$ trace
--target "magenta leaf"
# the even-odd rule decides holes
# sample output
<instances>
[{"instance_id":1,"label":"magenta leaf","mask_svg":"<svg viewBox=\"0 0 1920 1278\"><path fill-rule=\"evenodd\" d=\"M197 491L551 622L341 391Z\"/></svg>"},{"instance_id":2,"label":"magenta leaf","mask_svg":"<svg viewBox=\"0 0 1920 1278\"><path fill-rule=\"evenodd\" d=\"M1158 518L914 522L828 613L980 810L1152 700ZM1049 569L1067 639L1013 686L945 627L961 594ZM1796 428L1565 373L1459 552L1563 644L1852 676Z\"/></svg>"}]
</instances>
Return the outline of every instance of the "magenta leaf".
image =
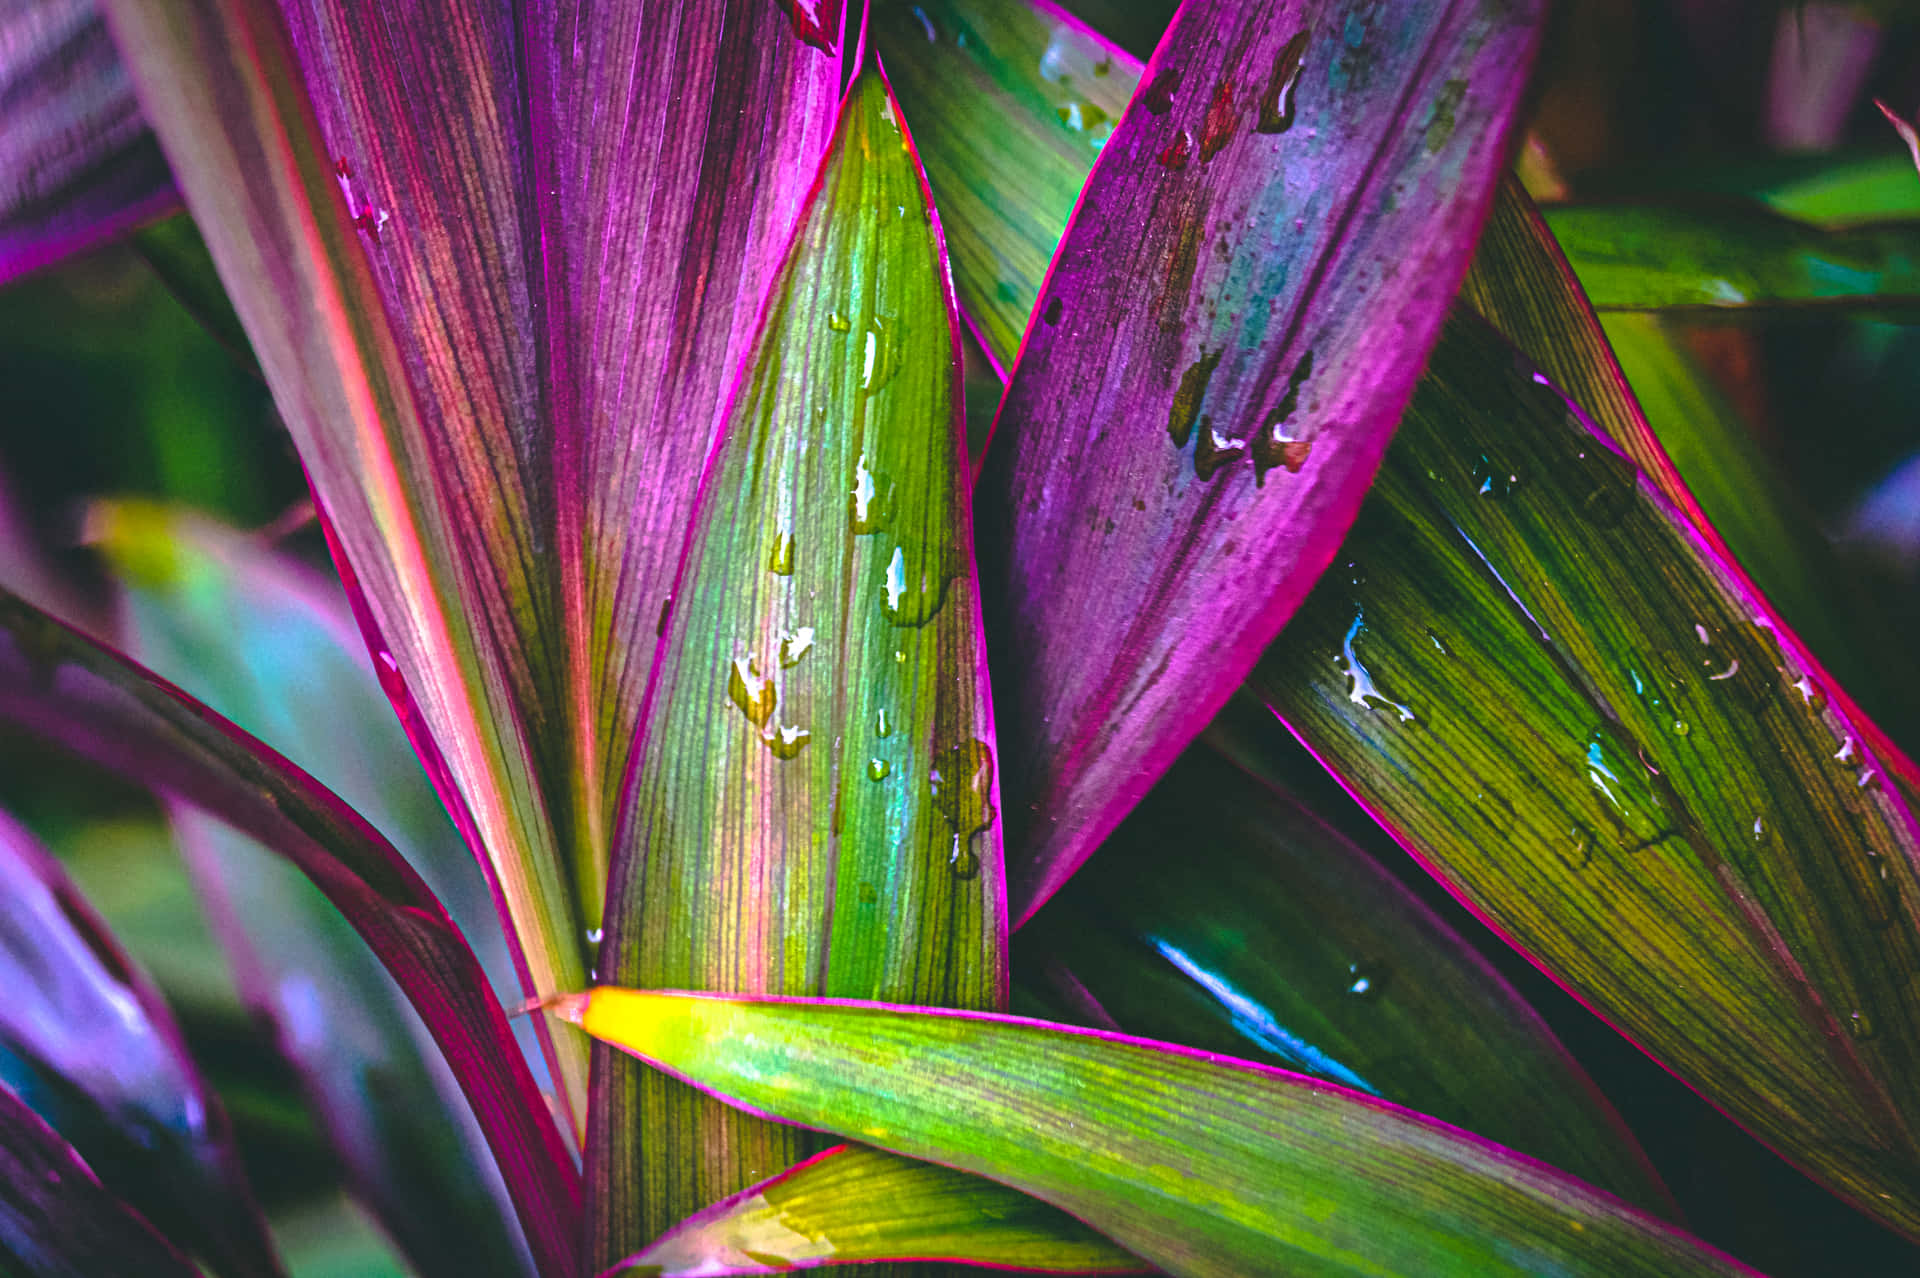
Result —
<instances>
[{"instance_id":1,"label":"magenta leaf","mask_svg":"<svg viewBox=\"0 0 1920 1278\"><path fill-rule=\"evenodd\" d=\"M539 1270L552 1274L571 1273L580 1211L578 1176L475 957L437 899L388 842L349 807L275 752L171 685L8 595L0 594L0 716L110 770L124 773L202 807L296 864L344 915L393 975L449 1060L498 1163Z\"/></svg>"},{"instance_id":2,"label":"magenta leaf","mask_svg":"<svg viewBox=\"0 0 1920 1278\"><path fill-rule=\"evenodd\" d=\"M1354 516L1463 272L1488 203L1537 38L1542 5L1289 3L1256 18L1224 0L1198 0L1183 7L1143 74L1143 87L1102 149L1039 297L1001 408L980 485L984 596L998 628L993 662L1005 723L1009 862L1015 919L1024 919L1068 877L1230 695L1328 562Z\"/></svg>"},{"instance_id":3,"label":"magenta leaf","mask_svg":"<svg viewBox=\"0 0 1920 1278\"><path fill-rule=\"evenodd\" d=\"M137 1274L144 1278L198 1278L200 1272L137 1213L105 1189L78 1154L12 1092L0 1086L0 1261L8 1274L21 1273L37 1278L98 1278L102 1275Z\"/></svg>"}]
</instances>

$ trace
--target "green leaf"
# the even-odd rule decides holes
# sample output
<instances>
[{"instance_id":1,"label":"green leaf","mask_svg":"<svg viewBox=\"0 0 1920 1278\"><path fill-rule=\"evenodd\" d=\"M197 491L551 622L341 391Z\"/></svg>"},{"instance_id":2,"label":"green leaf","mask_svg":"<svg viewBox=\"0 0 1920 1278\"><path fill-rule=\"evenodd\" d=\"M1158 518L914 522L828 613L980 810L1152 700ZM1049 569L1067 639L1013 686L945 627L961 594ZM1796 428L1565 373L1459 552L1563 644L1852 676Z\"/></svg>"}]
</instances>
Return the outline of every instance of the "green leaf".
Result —
<instances>
[{"instance_id":1,"label":"green leaf","mask_svg":"<svg viewBox=\"0 0 1920 1278\"><path fill-rule=\"evenodd\" d=\"M1548 206L1542 214L1598 310L1714 309L1807 306L1910 308L1920 303L1920 226L1893 224L1831 231L1772 214L1760 207L1612 204Z\"/></svg>"},{"instance_id":2,"label":"green leaf","mask_svg":"<svg viewBox=\"0 0 1920 1278\"><path fill-rule=\"evenodd\" d=\"M750 992L903 998L969 1007L999 1006L1005 996L1005 906L994 748L971 550L955 318L926 189L884 80L871 70L856 81L726 418L673 602L614 855L603 974L616 981ZM610 1186L604 1206L619 1258L693 1211L774 1173L808 1151L803 1135L751 1123L610 1055L596 1091L588 1176Z\"/></svg>"},{"instance_id":3,"label":"green leaf","mask_svg":"<svg viewBox=\"0 0 1920 1278\"><path fill-rule=\"evenodd\" d=\"M681 1222L612 1272L641 1268L665 1278L695 1278L723 1274L767 1274L798 1268L889 1260L930 1259L1031 1272L1080 1273L1139 1273L1146 1265L1068 1214L995 1182L860 1145L840 1145Z\"/></svg>"},{"instance_id":4,"label":"green leaf","mask_svg":"<svg viewBox=\"0 0 1920 1278\"><path fill-rule=\"evenodd\" d=\"M203 899L212 906L248 1006L271 1023L355 1189L426 1278L525 1273L526 1258L508 1222L512 1212L484 1139L443 1060L402 995L337 911L292 867L205 814L176 803L170 815ZM494 990L511 1000L518 981L484 877L440 806L368 666L363 645L338 588L257 540L177 510L126 502L94 505L86 530L116 566L126 602L124 626L135 654L308 769L399 842L482 958Z\"/></svg>"},{"instance_id":5,"label":"green leaf","mask_svg":"<svg viewBox=\"0 0 1920 1278\"><path fill-rule=\"evenodd\" d=\"M1015 978L1069 1012L1064 1019L1258 1061L1371 1093L1561 1167L1657 1213L1673 1214L1670 1200L1619 1117L1534 1011L1473 949L1358 846L1321 822L1296 800L1196 744L1069 884L1014 937Z\"/></svg>"},{"instance_id":6,"label":"green leaf","mask_svg":"<svg viewBox=\"0 0 1920 1278\"><path fill-rule=\"evenodd\" d=\"M998 1180L1066 1210L1170 1274L1670 1275L1747 1273L1746 1268L1629 1206L1537 1162L1382 1101L1262 1066L1146 1041L995 1015L821 1000L764 1001L603 988L557 1001L553 1010L587 1030L750 1110Z\"/></svg>"},{"instance_id":7,"label":"green leaf","mask_svg":"<svg viewBox=\"0 0 1920 1278\"><path fill-rule=\"evenodd\" d=\"M214 261L191 216L181 213L142 229L133 236L132 245L181 305L247 370L259 377L260 373L243 326L221 284Z\"/></svg>"},{"instance_id":8,"label":"green leaf","mask_svg":"<svg viewBox=\"0 0 1920 1278\"><path fill-rule=\"evenodd\" d=\"M1914 821L1859 731L1809 671L1800 643L1535 368L1471 315L1451 322L1338 566L1262 661L1252 684L1307 744L1454 893L1576 995L1730 1115L1864 1211L1910 1233L1920 1230L1920 1165L1911 1124L1920 1116L1920 1002L1910 978L1920 964L1911 904L1920 898Z\"/></svg>"}]
</instances>

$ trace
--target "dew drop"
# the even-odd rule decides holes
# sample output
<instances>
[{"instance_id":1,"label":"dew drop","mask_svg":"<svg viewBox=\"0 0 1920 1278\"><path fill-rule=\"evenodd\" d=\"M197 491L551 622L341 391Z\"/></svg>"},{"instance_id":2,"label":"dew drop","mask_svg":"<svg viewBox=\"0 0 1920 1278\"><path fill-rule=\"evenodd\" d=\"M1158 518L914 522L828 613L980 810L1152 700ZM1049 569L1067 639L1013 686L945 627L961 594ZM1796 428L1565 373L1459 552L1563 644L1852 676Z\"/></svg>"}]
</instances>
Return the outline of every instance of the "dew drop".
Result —
<instances>
[{"instance_id":1,"label":"dew drop","mask_svg":"<svg viewBox=\"0 0 1920 1278\"><path fill-rule=\"evenodd\" d=\"M857 459L854 482L849 495L849 521L852 533L857 536L870 535L886 527L892 502L893 486L888 478L869 469L864 451Z\"/></svg>"},{"instance_id":2,"label":"dew drop","mask_svg":"<svg viewBox=\"0 0 1920 1278\"><path fill-rule=\"evenodd\" d=\"M1255 131L1264 134L1282 134L1292 127L1296 113L1295 94L1309 35L1303 30L1292 37L1277 55L1266 87L1259 101L1259 112Z\"/></svg>"},{"instance_id":3,"label":"dew drop","mask_svg":"<svg viewBox=\"0 0 1920 1278\"><path fill-rule=\"evenodd\" d=\"M1478 495L1498 499L1507 498L1519 483L1519 477L1493 461L1483 454L1474 467L1473 478Z\"/></svg>"},{"instance_id":4,"label":"dew drop","mask_svg":"<svg viewBox=\"0 0 1920 1278\"><path fill-rule=\"evenodd\" d=\"M597 946L601 944L603 939L603 928L595 928L585 929L585 942L590 946Z\"/></svg>"},{"instance_id":5,"label":"dew drop","mask_svg":"<svg viewBox=\"0 0 1920 1278\"><path fill-rule=\"evenodd\" d=\"M1675 734L1682 737L1689 735L1690 731L1690 725L1684 721L1677 720L1673 722L1672 729Z\"/></svg>"},{"instance_id":6,"label":"dew drop","mask_svg":"<svg viewBox=\"0 0 1920 1278\"><path fill-rule=\"evenodd\" d=\"M1863 1041L1871 1039L1876 1035L1877 1030L1869 1015L1863 1011L1856 1010L1851 1013L1847 1022L1848 1033L1856 1040Z\"/></svg>"},{"instance_id":7,"label":"dew drop","mask_svg":"<svg viewBox=\"0 0 1920 1278\"><path fill-rule=\"evenodd\" d=\"M1252 446L1256 483L1263 486L1266 473L1277 466L1283 466L1291 473L1298 473L1308 458L1312 445L1311 439L1300 438L1297 431L1289 431L1285 425L1297 408L1302 387L1312 372L1314 355L1311 349L1303 354L1290 375L1286 392L1270 414L1261 430L1255 434Z\"/></svg>"},{"instance_id":8,"label":"dew drop","mask_svg":"<svg viewBox=\"0 0 1920 1278\"><path fill-rule=\"evenodd\" d=\"M1347 697L1350 702L1368 709L1383 709L1397 714L1399 721L1405 723L1415 719L1415 714L1409 707L1384 695L1357 656L1354 644L1364 630L1364 613L1356 609L1356 615L1345 636L1341 657L1349 682Z\"/></svg>"},{"instance_id":9,"label":"dew drop","mask_svg":"<svg viewBox=\"0 0 1920 1278\"><path fill-rule=\"evenodd\" d=\"M767 571L775 575L790 576L794 570L794 538L789 530L781 529L775 535L767 560Z\"/></svg>"},{"instance_id":10,"label":"dew drop","mask_svg":"<svg viewBox=\"0 0 1920 1278\"><path fill-rule=\"evenodd\" d=\"M764 727L772 717L776 706L777 692L771 680L761 675L756 664L748 657L735 657L731 666L728 689L730 699L755 727Z\"/></svg>"},{"instance_id":11,"label":"dew drop","mask_svg":"<svg viewBox=\"0 0 1920 1278\"><path fill-rule=\"evenodd\" d=\"M882 708L876 712L876 723L875 727L876 735L881 738L889 737L892 732L892 724L886 709Z\"/></svg>"},{"instance_id":12,"label":"dew drop","mask_svg":"<svg viewBox=\"0 0 1920 1278\"><path fill-rule=\"evenodd\" d=\"M1223 79L1217 86L1206 115L1199 140L1200 159L1203 164L1209 161L1231 141L1237 116L1231 82Z\"/></svg>"},{"instance_id":13,"label":"dew drop","mask_svg":"<svg viewBox=\"0 0 1920 1278\"><path fill-rule=\"evenodd\" d=\"M867 775L872 782L879 782L885 780L890 774L891 769L888 761L884 759L875 757L870 759L867 768Z\"/></svg>"},{"instance_id":14,"label":"dew drop","mask_svg":"<svg viewBox=\"0 0 1920 1278\"><path fill-rule=\"evenodd\" d=\"M1171 109L1173 97L1180 89L1184 78L1183 69L1174 67L1163 67L1155 76L1141 96L1142 103L1151 114L1164 116Z\"/></svg>"},{"instance_id":15,"label":"dew drop","mask_svg":"<svg viewBox=\"0 0 1920 1278\"><path fill-rule=\"evenodd\" d=\"M1173 141L1156 154L1156 161L1164 167L1177 171L1187 167L1192 147L1192 136L1187 130L1181 129L1176 134Z\"/></svg>"},{"instance_id":16,"label":"dew drop","mask_svg":"<svg viewBox=\"0 0 1920 1278\"><path fill-rule=\"evenodd\" d=\"M1192 434L1192 429L1209 382L1224 353L1224 346L1210 355L1203 348L1198 359L1184 371L1170 407L1167 425L1169 437L1177 448L1184 448Z\"/></svg>"},{"instance_id":17,"label":"dew drop","mask_svg":"<svg viewBox=\"0 0 1920 1278\"><path fill-rule=\"evenodd\" d=\"M771 753L778 759L790 760L798 756L811 739L811 732L795 726L779 725L763 739Z\"/></svg>"},{"instance_id":18,"label":"dew drop","mask_svg":"<svg viewBox=\"0 0 1920 1278\"><path fill-rule=\"evenodd\" d=\"M956 835L949 858L949 868L954 878L964 881L970 881L978 876L981 866L980 858L971 846L970 840L966 844Z\"/></svg>"},{"instance_id":19,"label":"dew drop","mask_svg":"<svg viewBox=\"0 0 1920 1278\"><path fill-rule=\"evenodd\" d=\"M1859 761L1858 748L1855 739L1850 736L1845 736L1837 752L1832 756L1834 760L1849 768L1855 766Z\"/></svg>"},{"instance_id":20,"label":"dew drop","mask_svg":"<svg viewBox=\"0 0 1920 1278\"><path fill-rule=\"evenodd\" d=\"M992 750L978 738L947 747L937 754L929 772L929 789L934 807L940 814L954 837L956 849L975 833L988 828L995 819L996 811L991 801L994 776Z\"/></svg>"},{"instance_id":21,"label":"dew drop","mask_svg":"<svg viewBox=\"0 0 1920 1278\"><path fill-rule=\"evenodd\" d=\"M901 359L900 336L897 323L888 316L873 315L867 322L863 335L861 374L859 386L863 393L871 395L885 387L899 371Z\"/></svg>"},{"instance_id":22,"label":"dew drop","mask_svg":"<svg viewBox=\"0 0 1920 1278\"><path fill-rule=\"evenodd\" d=\"M1804 675L1792 685L1802 696L1804 704L1816 713L1823 711L1828 703L1824 692L1815 685L1809 676Z\"/></svg>"},{"instance_id":23,"label":"dew drop","mask_svg":"<svg viewBox=\"0 0 1920 1278\"><path fill-rule=\"evenodd\" d=\"M782 668L790 668L796 665L808 652L814 644L815 632L811 626L803 626L783 634L780 641L778 655Z\"/></svg>"},{"instance_id":24,"label":"dew drop","mask_svg":"<svg viewBox=\"0 0 1920 1278\"><path fill-rule=\"evenodd\" d=\"M1244 441L1229 439L1211 428L1211 417L1202 417L1199 438L1195 448L1194 461L1196 474L1203 481L1211 481L1219 471L1245 454L1246 445Z\"/></svg>"},{"instance_id":25,"label":"dew drop","mask_svg":"<svg viewBox=\"0 0 1920 1278\"><path fill-rule=\"evenodd\" d=\"M1348 964L1346 992L1359 999L1371 1001L1380 996L1388 980L1388 969L1383 965L1364 961Z\"/></svg>"},{"instance_id":26,"label":"dew drop","mask_svg":"<svg viewBox=\"0 0 1920 1278\"><path fill-rule=\"evenodd\" d=\"M829 314L827 323L830 330L836 333L845 334L851 330L851 322L846 316L836 310L832 310Z\"/></svg>"}]
</instances>

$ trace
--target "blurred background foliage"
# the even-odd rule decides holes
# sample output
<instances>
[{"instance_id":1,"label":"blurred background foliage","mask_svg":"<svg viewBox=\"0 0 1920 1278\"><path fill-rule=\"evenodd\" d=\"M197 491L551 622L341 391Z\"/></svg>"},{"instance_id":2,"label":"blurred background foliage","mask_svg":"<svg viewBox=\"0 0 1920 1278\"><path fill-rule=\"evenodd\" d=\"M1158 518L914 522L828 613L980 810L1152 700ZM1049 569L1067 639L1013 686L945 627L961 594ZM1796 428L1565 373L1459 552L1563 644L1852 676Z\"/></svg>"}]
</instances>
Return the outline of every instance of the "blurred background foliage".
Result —
<instances>
[{"instance_id":1,"label":"blurred background foliage","mask_svg":"<svg viewBox=\"0 0 1920 1278\"><path fill-rule=\"evenodd\" d=\"M1516 165L1541 203L1629 201L1719 208L1740 200L1824 227L1920 218L1920 175L1873 99L1912 119L1920 110L1920 14L1912 4L1784 5L1738 0L1567 0L1556 12ZM0 572L73 616L106 615L104 575L79 537L84 502L99 496L145 496L186 504L240 528L270 528L288 551L324 567L298 464L263 387L199 297L184 302L164 284L166 234L108 248L0 291ZM1920 298L1902 295L1842 306L1704 307L1607 315L1607 327L1654 425L1711 514L1732 539L1748 493L1769 488L1793 519L1844 633L1876 634L1867 661L1913 661L1920 606ZM405 1272L366 1217L351 1204L269 1030L248 1017L195 899L160 808L148 794L0 729L0 802L48 844L174 1005L197 1057L232 1113L249 1168L299 1278ZM1521 989L1591 1072L1644 1143L1699 1234L1774 1275L1920 1273L1920 1253L1820 1192L1682 1087L1512 953L1433 884L1329 781L1310 797L1317 809L1369 847ZM1171 6L1128 0L1084 0L1068 6L1146 57ZM976 434L991 417L991 377L968 379ZM1920 746L1920 725L1898 709L1883 724L1911 751ZM38 583L20 575L36 555L54 566Z\"/></svg>"}]
</instances>

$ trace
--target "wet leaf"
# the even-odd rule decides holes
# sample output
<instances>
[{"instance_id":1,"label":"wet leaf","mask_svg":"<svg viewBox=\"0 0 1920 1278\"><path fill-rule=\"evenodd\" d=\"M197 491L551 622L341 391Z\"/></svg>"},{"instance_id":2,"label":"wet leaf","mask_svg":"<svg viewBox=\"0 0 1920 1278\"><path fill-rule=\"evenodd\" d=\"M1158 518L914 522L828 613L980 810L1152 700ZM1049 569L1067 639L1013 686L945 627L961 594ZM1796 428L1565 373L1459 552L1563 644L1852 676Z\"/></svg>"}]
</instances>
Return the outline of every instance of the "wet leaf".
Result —
<instances>
[{"instance_id":1,"label":"wet leaf","mask_svg":"<svg viewBox=\"0 0 1920 1278\"><path fill-rule=\"evenodd\" d=\"M857 79L728 414L675 595L615 855L602 974L621 981L774 993L831 993L988 1007L1005 999L1005 923L998 790L972 559L955 319L925 186L883 80L872 70ZM611 1057L588 1169L613 1187L607 1204L628 1244L606 1254L610 1263L690 1213L776 1172L807 1152L803 1135L746 1121L668 1080Z\"/></svg>"},{"instance_id":2,"label":"wet leaf","mask_svg":"<svg viewBox=\"0 0 1920 1278\"><path fill-rule=\"evenodd\" d=\"M513 1212L483 1137L444 1062L403 995L339 914L294 868L194 808L174 804L172 819L201 895L209 904L249 1006L268 1019L358 1193L424 1276L527 1273L524 1248L510 1224ZM339 590L262 542L175 510L133 503L93 506L87 530L116 565L127 603L124 623L136 654L278 746L398 839L485 963L492 989L514 999L518 983L483 875L441 807L389 710Z\"/></svg>"},{"instance_id":3,"label":"wet leaf","mask_svg":"<svg viewBox=\"0 0 1920 1278\"><path fill-rule=\"evenodd\" d=\"M1314 817L1303 805L1196 744L1071 882L1015 936L1015 978L1045 996L1067 1019L1271 1064L1393 1101L1541 1159L1658 1213L1673 1214L1672 1202L1616 1113L1543 1022L1481 957L1362 849Z\"/></svg>"},{"instance_id":4,"label":"wet leaf","mask_svg":"<svg viewBox=\"0 0 1920 1278\"><path fill-rule=\"evenodd\" d=\"M1002 1016L824 1000L749 1000L601 987L557 1002L556 1013L743 1108L995 1179L1068 1211L1171 1275L1340 1273L1665 1275L1752 1272L1647 1215L1542 1164L1382 1101L1279 1070L1148 1041Z\"/></svg>"},{"instance_id":5,"label":"wet leaf","mask_svg":"<svg viewBox=\"0 0 1920 1278\"><path fill-rule=\"evenodd\" d=\"M353 810L275 752L171 685L8 595L0 594L0 717L110 770L128 775L207 810L298 866L343 914L396 980L444 1053L488 1139L541 1272L570 1272L578 1230L579 1179L473 953L437 899L388 842Z\"/></svg>"},{"instance_id":6,"label":"wet leaf","mask_svg":"<svg viewBox=\"0 0 1920 1278\"><path fill-rule=\"evenodd\" d=\"M1911 1234L1920 1229L1920 1169L1912 1134L1920 1030L1914 821L1854 723L1812 675L1800 642L1548 380L1477 320L1463 314L1445 332L1341 561L1262 660L1252 683L1320 759L1461 899L1587 1004L1743 1125L1861 1209Z\"/></svg>"},{"instance_id":7,"label":"wet leaf","mask_svg":"<svg viewBox=\"0 0 1920 1278\"><path fill-rule=\"evenodd\" d=\"M980 480L983 582L996 629L994 670L1004 714L1014 916L1022 919L1060 885L1218 708L1333 554L1391 431L1477 231L1535 43L1535 6L1379 9L1338 3L1292 3L1254 20L1226 2L1185 5L1144 73L1144 86L1099 152L1024 339ZM955 242L995 231L955 224Z\"/></svg>"},{"instance_id":8,"label":"wet leaf","mask_svg":"<svg viewBox=\"0 0 1920 1278\"><path fill-rule=\"evenodd\" d=\"M283 1272L241 1165L226 1116L187 1054L179 1027L150 979L136 968L52 856L9 816L0 818L0 979L8 993L0 1003L0 1079L108 1176L111 1192L136 1207L231 1278L270 1278Z\"/></svg>"},{"instance_id":9,"label":"wet leaf","mask_svg":"<svg viewBox=\"0 0 1920 1278\"><path fill-rule=\"evenodd\" d=\"M1081 1273L1138 1273L1147 1267L1140 1260L1065 1213L990 1180L858 1145L842 1144L685 1220L606 1275L645 1270L667 1278L783 1272L790 1269L886 1260L935 1259L1030 1272Z\"/></svg>"}]
</instances>

